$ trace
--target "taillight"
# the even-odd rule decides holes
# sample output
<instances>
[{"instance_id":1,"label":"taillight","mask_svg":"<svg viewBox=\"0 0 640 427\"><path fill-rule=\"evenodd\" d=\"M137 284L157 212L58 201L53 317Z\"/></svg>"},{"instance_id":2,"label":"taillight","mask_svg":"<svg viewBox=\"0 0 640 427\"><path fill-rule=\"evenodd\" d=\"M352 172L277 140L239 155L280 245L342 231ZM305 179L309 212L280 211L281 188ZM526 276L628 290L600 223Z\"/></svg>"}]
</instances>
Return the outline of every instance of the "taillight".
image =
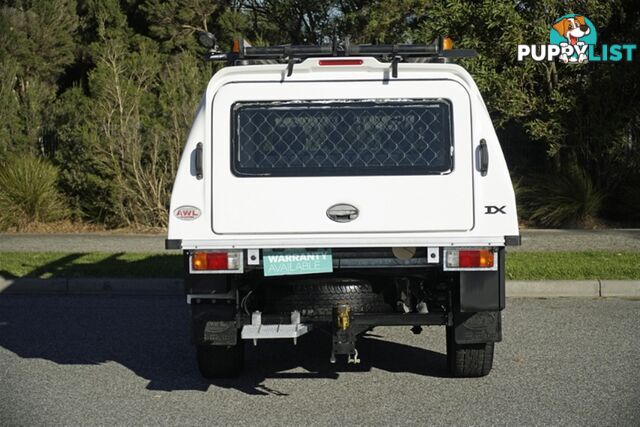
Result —
<instances>
[{"instance_id":1,"label":"taillight","mask_svg":"<svg viewBox=\"0 0 640 427\"><path fill-rule=\"evenodd\" d=\"M496 255L493 249L445 249L445 259L444 270L462 270L466 269L479 270L496 270L497 268Z\"/></svg>"},{"instance_id":2,"label":"taillight","mask_svg":"<svg viewBox=\"0 0 640 427\"><path fill-rule=\"evenodd\" d=\"M318 61L320 66L354 66L363 64L363 59L322 59Z\"/></svg>"},{"instance_id":3,"label":"taillight","mask_svg":"<svg viewBox=\"0 0 640 427\"><path fill-rule=\"evenodd\" d=\"M241 251L217 251L213 252L209 251L193 251L190 256L190 271L193 273L203 273L216 272L220 273L225 272L242 272L243 268L243 260Z\"/></svg>"}]
</instances>

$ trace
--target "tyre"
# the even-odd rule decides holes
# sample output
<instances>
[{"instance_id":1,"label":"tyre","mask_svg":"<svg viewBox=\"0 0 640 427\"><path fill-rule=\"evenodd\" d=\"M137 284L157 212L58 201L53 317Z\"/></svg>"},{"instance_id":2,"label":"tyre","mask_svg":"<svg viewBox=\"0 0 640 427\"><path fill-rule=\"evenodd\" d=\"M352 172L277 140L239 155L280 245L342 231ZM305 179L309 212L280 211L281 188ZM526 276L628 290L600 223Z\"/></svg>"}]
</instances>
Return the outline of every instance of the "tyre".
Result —
<instances>
[{"instance_id":1,"label":"tyre","mask_svg":"<svg viewBox=\"0 0 640 427\"><path fill-rule=\"evenodd\" d=\"M446 331L447 359L449 372L454 377L480 377L488 375L492 368L494 352L494 343L464 344L459 344L455 342L453 327L447 326Z\"/></svg>"},{"instance_id":2,"label":"tyre","mask_svg":"<svg viewBox=\"0 0 640 427\"><path fill-rule=\"evenodd\" d=\"M202 376L209 379L222 378L231 378L236 377L242 372L244 365L244 343L239 337L236 345L228 346L197 345L197 358L198 366Z\"/></svg>"},{"instance_id":3,"label":"tyre","mask_svg":"<svg viewBox=\"0 0 640 427\"><path fill-rule=\"evenodd\" d=\"M331 316L334 307L339 303L346 303L350 305L352 312L387 312L392 311L392 307L386 303L382 294L374 291L373 287L369 281L362 279L330 278L315 278L290 281L286 285L278 284L265 287L264 292L264 312L286 314L296 310L300 311L303 315L316 316Z\"/></svg>"}]
</instances>

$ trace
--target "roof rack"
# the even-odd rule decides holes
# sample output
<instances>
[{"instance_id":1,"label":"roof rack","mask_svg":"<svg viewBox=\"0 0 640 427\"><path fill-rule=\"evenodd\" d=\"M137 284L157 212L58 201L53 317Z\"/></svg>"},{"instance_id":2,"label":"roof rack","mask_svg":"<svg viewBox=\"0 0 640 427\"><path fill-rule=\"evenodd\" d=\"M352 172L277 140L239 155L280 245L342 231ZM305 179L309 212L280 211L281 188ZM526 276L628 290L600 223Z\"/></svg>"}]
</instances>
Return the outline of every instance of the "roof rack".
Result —
<instances>
[{"instance_id":1,"label":"roof rack","mask_svg":"<svg viewBox=\"0 0 640 427\"><path fill-rule=\"evenodd\" d=\"M427 59L431 62L446 62L452 58L467 58L477 56L476 50L470 49L452 49L451 39L445 38L439 38L430 44L351 44L347 37L342 43L335 39L332 44L322 45L283 45L263 47L254 47L242 40L235 40L231 52L223 53L210 46L210 50L204 58L209 61L225 61L230 65L239 65L246 64L248 60L274 60L280 62L287 61L287 76L292 76L294 63L299 63L308 58L333 56L337 57L360 56L369 56L378 58L385 62L390 62L392 67L392 75L395 79L398 74L398 63L405 61L409 58L420 58ZM201 39L202 33L197 38Z\"/></svg>"}]
</instances>

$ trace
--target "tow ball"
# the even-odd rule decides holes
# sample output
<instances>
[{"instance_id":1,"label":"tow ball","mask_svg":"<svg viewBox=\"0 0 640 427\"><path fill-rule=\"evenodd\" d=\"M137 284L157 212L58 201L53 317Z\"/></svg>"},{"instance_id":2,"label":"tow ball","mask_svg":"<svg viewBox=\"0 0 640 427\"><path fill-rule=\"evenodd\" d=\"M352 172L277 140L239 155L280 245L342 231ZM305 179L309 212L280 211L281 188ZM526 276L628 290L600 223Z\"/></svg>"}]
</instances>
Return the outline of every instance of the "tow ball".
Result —
<instances>
[{"instance_id":1,"label":"tow ball","mask_svg":"<svg viewBox=\"0 0 640 427\"><path fill-rule=\"evenodd\" d=\"M361 363L358 357L358 352L355 347L356 335L351 327L351 311L350 306L346 303L338 303L333 310L333 316L334 320L333 327L333 342L330 363L336 363L336 354L347 355L347 362L355 364Z\"/></svg>"}]
</instances>

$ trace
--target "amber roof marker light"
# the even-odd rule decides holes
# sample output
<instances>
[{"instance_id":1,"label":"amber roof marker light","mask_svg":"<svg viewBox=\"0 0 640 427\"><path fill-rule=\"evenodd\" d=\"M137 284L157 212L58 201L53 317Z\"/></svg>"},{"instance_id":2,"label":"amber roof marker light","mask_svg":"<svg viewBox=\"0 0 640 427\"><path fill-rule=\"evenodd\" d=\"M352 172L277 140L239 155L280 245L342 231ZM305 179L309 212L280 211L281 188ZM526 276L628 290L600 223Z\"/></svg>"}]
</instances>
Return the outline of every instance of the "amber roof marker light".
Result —
<instances>
[{"instance_id":1,"label":"amber roof marker light","mask_svg":"<svg viewBox=\"0 0 640 427\"><path fill-rule=\"evenodd\" d=\"M453 40L449 37L447 36L442 39L442 50L452 50L453 48Z\"/></svg>"}]
</instances>

